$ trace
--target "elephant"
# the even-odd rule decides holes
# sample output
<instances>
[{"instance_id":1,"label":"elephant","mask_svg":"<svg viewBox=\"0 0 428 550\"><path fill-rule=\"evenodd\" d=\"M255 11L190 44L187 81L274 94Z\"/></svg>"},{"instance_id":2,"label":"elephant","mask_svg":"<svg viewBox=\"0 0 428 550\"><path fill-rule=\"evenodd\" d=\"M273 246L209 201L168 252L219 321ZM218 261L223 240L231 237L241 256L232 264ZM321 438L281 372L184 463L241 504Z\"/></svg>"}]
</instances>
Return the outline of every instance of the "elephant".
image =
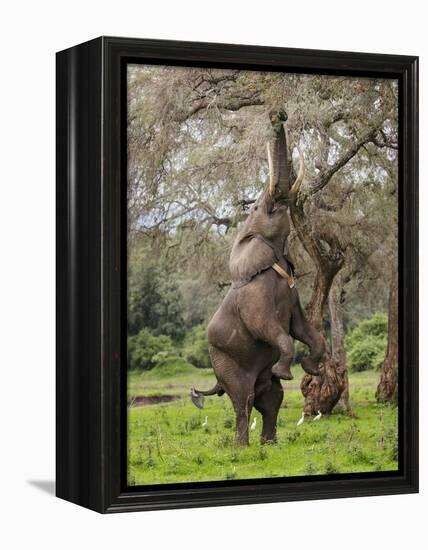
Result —
<instances>
[{"instance_id":1,"label":"elephant","mask_svg":"<svg viewBox=\"0 0 428 550\"><path fill-rule=\"evenodd\" d=\"M289 205L296 197L303 180L305 169L304 160L301 154L299 171L294 184L290 185L291 160L288 160L286 131L284 126L287 116L283 110L271 115L273 138L267 143L269 179L265 188L254 203L233 244L229 263L232 285L220 306L208 324L208 340L210 357L217 380L216 386L206 392L192 387L191 396L194 403L202 409L204 396L227 394L231 400L236 414L236 444L246 446L249 442L248 424L253 406L261 413L263 420L261 443L275 442L277 417L283 398L283 389L280 380L289 380L293 378L290 367L294 357L293 337L309 346L309 355L302 358L301 365L305 372L312 375L319 375L318 364L324 352L324 340L305 318L294 281L294 267L288 251L287 241L290 231Z\"/></svg>"}]
</instances>

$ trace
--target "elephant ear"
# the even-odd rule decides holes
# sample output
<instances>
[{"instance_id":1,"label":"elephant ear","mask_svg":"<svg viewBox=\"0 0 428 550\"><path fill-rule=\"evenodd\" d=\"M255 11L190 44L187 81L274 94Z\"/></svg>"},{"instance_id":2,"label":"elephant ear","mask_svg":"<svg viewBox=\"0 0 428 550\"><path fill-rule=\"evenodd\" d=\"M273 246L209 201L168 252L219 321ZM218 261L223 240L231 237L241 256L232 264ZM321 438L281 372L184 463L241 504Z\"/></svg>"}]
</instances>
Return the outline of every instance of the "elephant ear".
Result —
<instances>
[{"instance_id":1,"label":"elephant ear","mask_svg":"<svg viewBox=\"0 0 428 550\"><path fill-rule=\"evenodd\" d=\"M232 280L235 285L241 285L248 282L259 273L271 267L276 260L276 256L272 247L262 240L249 236L235 242L232 249L229 264Z\"/></svg>"}]
</instances>

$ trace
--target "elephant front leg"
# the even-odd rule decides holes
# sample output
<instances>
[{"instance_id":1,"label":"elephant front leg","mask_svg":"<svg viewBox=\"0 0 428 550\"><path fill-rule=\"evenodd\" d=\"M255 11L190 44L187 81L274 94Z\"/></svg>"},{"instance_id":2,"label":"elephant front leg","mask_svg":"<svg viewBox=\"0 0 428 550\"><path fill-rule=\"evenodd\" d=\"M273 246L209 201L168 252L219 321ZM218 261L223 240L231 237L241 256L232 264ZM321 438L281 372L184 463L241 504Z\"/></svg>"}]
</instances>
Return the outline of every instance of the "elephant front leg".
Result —
<instances>
[{"instance_id":1,"label":"elephant front leg","mask_svg":"<svg viewBox=\"0 0 428 550\"><path fill-rule=\"evenodd\" d=\"M269 325L266 330L267 341L273 346L277 348L280 352L280 357L277 363L272 368L272 373L278 377L285 380L292 380L293 376L290 369L294 356L294 346L292 338L288 335L279 323L276 320Z\"/></svg>"},{"instance_id":2,"label":"elephant front leg","mask_svg":"<svg viewBox=\"0 0 428 550\"><path fill-rule=\"evenodd\" d=\"M287 332L288 326L283 327L279 320L275 297L274 293L268 291L268 287L262 282L271 280L260 277L258 285L257 283L251 288L252 292L248 291L242 294L238 303L241 319L252 336L256 340L265 342L281 353L278 362L273 366L272 371L276 376L285 380L292 380L293 378L290 367L294 357L294 349L293 340ZM256 297L258 292L259 296L257 301L253 299L254 294Z\"/></svg>"},{"instance_id":3,"label":"elephant front leg","mask_svg":"<svg viewBox=\"0 0 428 550\"><path fill-rule=\"evenodd\" d=\"M302 310L299 301L292 314L290 329L290 334L296 339L307 345L310 351L309 356L304 356L301 362L302 367L307 374L316 376L320 374L319 368L319 364L323 356L325 349L325 345L324 340L320 333L308 322Z\"/></svg>"}]
</instances>

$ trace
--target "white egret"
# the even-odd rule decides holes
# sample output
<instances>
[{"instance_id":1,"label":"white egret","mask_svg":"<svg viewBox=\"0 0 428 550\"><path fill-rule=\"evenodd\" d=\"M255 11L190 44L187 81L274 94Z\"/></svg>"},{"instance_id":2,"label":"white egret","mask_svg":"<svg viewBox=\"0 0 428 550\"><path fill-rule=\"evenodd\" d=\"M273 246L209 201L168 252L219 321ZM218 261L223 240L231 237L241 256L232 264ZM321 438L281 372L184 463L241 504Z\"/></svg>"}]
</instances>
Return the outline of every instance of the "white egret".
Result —
<instances>
[{"instance_id":1,"label":"white egret","mask_svg":"<svg viewBox=\"0 0 428 550\"><path fill-rule=\"evenodd\" d=\"M254 417L253 421L250 428L252 432L253 431L254 431L256 427L257 421L257 417Z\"/></svg>"},{"instance_id":2,"label":"white egret","mask_svg":"<svg viewBox=\"0 0 428 550\"><path fill-rule=\"evenodd\" d=\"M208 418L206 415L204 422L202 423L202 427L204 427L208 425Z\"/></svg>"},{"instance_id":3,"label":"white egret","mask_svg":"<svg viewBox=\"0 0 428 550\"><path fill-rule=\"evenodd\" d=\"M299 425L303 424L304 420L305 420L305 416L304 411L302 411L302 415L298 422L297 421L297 426L301 426Z\"/></svg>"},{"instance_id":4,"label":"white egret","mask_svg":"<svg viewBox=\"0 0 428 550\"><path fill-rule=\"evenodd\" d=\"M314 417L313 421L318 421L322 416L321 410L320 412L318 409L318 414Z\"/></svg>"}]
</instances>

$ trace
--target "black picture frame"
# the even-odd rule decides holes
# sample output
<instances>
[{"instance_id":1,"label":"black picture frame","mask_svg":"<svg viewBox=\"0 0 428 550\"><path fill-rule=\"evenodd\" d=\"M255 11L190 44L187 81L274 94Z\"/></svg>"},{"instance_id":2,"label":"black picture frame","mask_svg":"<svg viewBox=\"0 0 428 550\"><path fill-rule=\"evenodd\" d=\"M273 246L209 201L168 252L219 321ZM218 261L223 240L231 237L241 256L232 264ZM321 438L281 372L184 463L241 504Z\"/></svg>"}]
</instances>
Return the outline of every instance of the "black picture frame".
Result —
<instances>
[{"instance_id":1,"label":"black picture frame","mask_svg":"<svg viewBox=\"0 0 428 550\"><path fill-rule=\"evenodd\" d=\"M378 495L418 492L418 93L418 57L405 56L121 38L101 37L58 53L56 98L57 120L56 138L57 296L56 493L59 497L99 512L115 512ZM399 81L399 337L400 349L399 390L399 470L393 473L310 476L290 478L201 483L130 488L126 484L126 368L125 343L126 301L123 293L126 283L126 200L126 121L124 69L129 62L198 66L210 66L323 74L390 77Z\"/></svg>"}]
</instances>

